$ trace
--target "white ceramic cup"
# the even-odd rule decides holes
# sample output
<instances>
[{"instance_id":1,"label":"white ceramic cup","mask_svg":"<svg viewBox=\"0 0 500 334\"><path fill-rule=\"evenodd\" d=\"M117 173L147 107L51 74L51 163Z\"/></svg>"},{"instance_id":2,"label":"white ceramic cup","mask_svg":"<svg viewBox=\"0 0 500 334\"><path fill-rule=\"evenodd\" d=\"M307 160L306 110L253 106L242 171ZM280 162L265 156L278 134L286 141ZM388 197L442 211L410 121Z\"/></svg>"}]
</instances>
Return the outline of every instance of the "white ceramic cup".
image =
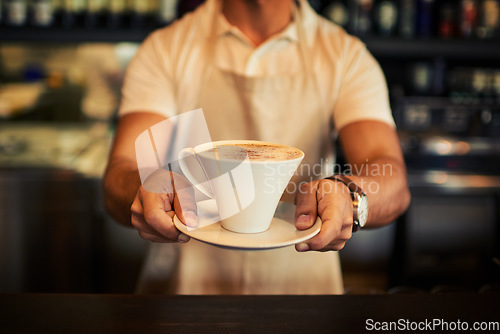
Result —
<instances>
[{"instance_id":1,"label":"white ceramic cup","mask_svg":"<svg viewBox=\"0 0 500 334\"><path fill-rule=\"evenodd\" d=\"M209 197L214 199L217 204L222 227L233 232L244 233L257 233L266 231L269 227L280 199L290 180L304 157L304 153L298 149L283 145L257 141L243 140L232 140L205 143L192 148L186 148L179 153L179 165L186 178L200 191ZM277 154L273 156L254 158L256 153L270 147L278 147L281 152L292 152L292 154L286 155ZM250 144L252 149L247 151Z\"/></svg>"}]
</instances>

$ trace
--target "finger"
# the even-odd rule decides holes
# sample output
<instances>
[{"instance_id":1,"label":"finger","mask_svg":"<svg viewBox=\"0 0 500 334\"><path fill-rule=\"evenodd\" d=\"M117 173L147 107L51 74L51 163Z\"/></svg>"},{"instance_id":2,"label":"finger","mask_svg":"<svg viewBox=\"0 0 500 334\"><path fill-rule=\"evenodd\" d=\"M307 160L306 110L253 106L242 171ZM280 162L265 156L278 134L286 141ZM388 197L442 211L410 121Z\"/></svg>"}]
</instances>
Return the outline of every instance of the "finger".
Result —
<instances>
[{"instance_id":1,"label":"finger","mask_svg":"<svg viewBox=\"0 0 500 334\"><path fill-rule=\"evenodd\" d=\"M179 242L186 242L190 240L190 237L184 234L180 233L175 241L159 233L150 225L149 225L144 216L144 210L142 202L142 199L144 195L144 189L140 189L137 194L131 207L131 221L132 225L136 228L139 234L143 239L155 242L161 242L161 243L178 241ZM167 199L164 206L166 214L172 219L174 215L170 208L169 200Z\"/></svg>"},{"instance_id":2,"label":"finger","mask_svg":"<svg viewBox=\"0 0 500 334\"><path fill-rule=\"evenodd\" d=\"M347 242L352 236L352 221L346 220L342 225L342 229L339 235L329 243L326 246L322 247L322 245L313 245L315 244L310 245L306 243L295 248L299 251L303 251L314 250L323 252L326 251L338 251L344 248ZM329 238L327 235L326 242Z\"/></svg>"},{"instance_id":3,"label":"finger","mask_svg":"<svg viewBox=\"0 0 500 334\"><path fill-rule=\"evenodd\" d=\"M318 182L315 182L310 183L302 184L296 196L296 203L297 205L295 215L295 227L300 230L304 230L309 228L313 225L316 220L317 214L317 198L316 194Z\"/></svg>"},{"instance_id":4,"label":"finger","mask_svg":"<svg viewBox=\"0 0 500 334\"><path fill-rule=\"evenodd\" d=\"M141 200L139 196L139 192L138 192L135 197L133 202L130 208L132 217L135 215L136 216L142 216L143 214L143 209Z\"/></svg>"},{"instance_id":5,"label":"finger","mask_svg":"<svg viewBox=\"0 0 500 334\"><path fill-rule=\"evenodd\" d=\"M180 175L174 174L174 185L175 189L174 206L175 213L179 218L179 220L188 226L194 228L198 227L198 223L197 208L195 197L195 193L194 189L192 185L187 179Z\"/></svg>"},{"instance_id":6,"label":"finger","mask_svg":"<svg viewBox=\"0 0 500 334\"><path fill-rule=\"evenodd\" d=\"M137 230L139 235L144 239L149 241L161 243L170 242L174 242L174 240L171 240L159 233L153 228L148 224L143 215L144 211L142 205L141 197L138 192L134 201L131 207L132 214L131 219L132 226ZM182 242L186 242L190 240L189 236L182 234L180 234L176 241ZM172 212L172 217L174 215L172 211L169 211ZM169 212L166 213L170 216Z\"/></svg>"},{"instance_id":7,"label":"finger","mask_svg":"<svg viewBox=\"0 0 500 334\"><path fill-rule=\"evenodd\" d=\"M140 233L140 231L144 231L152 234L157 232L147 224L144 218L144 211L142 206L142 202L139 195L139 192L138 192L131 206L131 223L134 228L136 228Z\"/></svg>"},{"instance_id":8,"label":"finger","mask_svg":"<svg viewBox=\"0 0 500 334\"><path fill-rule=\"evenodd\" d=\"M143 239L155 242L162 242L160 243L169 242L174 242L164 236L155 231L152 227L148 225L143 216L135 213L132 213L132 224L136 229L138 233Z\"/></svg>"},{"instance_id":9,"label":"finger","mask_svg":"<svg viewBox=\"0 0 500 334\"><path fill-rule=\"evenodd\" d=\"M349 195L345 186L338 188L336 182L325 180L318 182L316 196L318 214L322 222L322 226L320 232L315 236L304 243L296 245L297 251L318 250L329 250L329 246L337 243L342 233L345 219L349 225L349 217L346 213L348 210L347 205L350 200Z\"/></svg>"},{"instance_id":10,"label":"finger","mask_svg":"<svg viewBox=\"0 0 500 334\"><path fill-rule=\"evenodd\" d=\"M305 242L305 245L297 245L297 251L316 250L321 250L327 246L334 238L335 240L341 229L341 222L335 221L335 214L333 209L329 209L321 216L322 224L320 232L315 236Z\"/></svg>"},{"instance_id":11,"label":"finger","mask_svg":"<svg viewBox=\"0 0 500 334\"><path fill-rule=\"evenodd\" d=\"M346 223L348 224L344 224L342 230L340 234L336 239L326 246L319 250L322 251L338 251L344 248L348 240L351 238L352 234L352 223Z\"/></svg>"},{"instance_id":12,"label":"finger","mask_svg":"<svg viewBox=\"0 0 500 334\"><path fill-rule=\"evenodd\" d=\"M170 199L168 194L159 194L143 191L139 193L143 208L143 215L147 225L148 225L161 235L172 241L177 241L179 237L180 233L175 227L173 223L172 216L167 213L170 209Z\"/></svg>"},{"instance_id":13,"label":"finger","mask_svg":"<svg viewBox=\"0 0 500 334\"><path fill-rule=\"evenodd\" d=\"M339 242L344 242L344 240L339 240L340 232L340 228L341 222L334 222L328 219L322 227L319 233L314 237L307 241L308 247L309 245L309 250L321 251L326 250L330 250L329 246L334 245Z\"/></svg>"},{"instance_id":14,"label":"finger","mask_svg":"<svg viewBox=\"0 0 500 334\"><path fill-rule=\"evenodd\" d=\"M338 251L344 248L347 242L352 236L352 223L348 222L347 224L343 224L343 226L342 230L340 234L337 238L337 241L332 243L325 247L325 250L331 250Z\"/></svg>"},{"instance_id":15,"label":"finger","mask_svg":"<svg viewBox=\"0 0 500 334\"><path fill-rule=\"evenodd\" d=\"M142 215L137 214L133 213L132 215L131 222L134 228L140 232L146 232L150 234L156 234L160 235L160 234L156 232L153 228L149 226Z\"/></svg>"}]
</instances>

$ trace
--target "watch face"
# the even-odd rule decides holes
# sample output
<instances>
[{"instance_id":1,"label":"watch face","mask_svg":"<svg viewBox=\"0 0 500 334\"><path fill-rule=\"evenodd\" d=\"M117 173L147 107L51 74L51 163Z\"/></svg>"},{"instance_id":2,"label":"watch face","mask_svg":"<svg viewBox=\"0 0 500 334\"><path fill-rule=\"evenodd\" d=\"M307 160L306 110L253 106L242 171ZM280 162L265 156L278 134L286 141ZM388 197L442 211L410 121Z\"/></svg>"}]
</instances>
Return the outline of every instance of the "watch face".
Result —
<instances>
[{"instance_id":1,"label":"watch face","mask_svg":"<svg viewBox=\"0 0 500 334\"><path fill-rule=\"evenodd\" d=\"M368 217L368 200L366 196L358 196L358 218L359 224L362 228L365 225Z\"/></svg>"}]
</instances>

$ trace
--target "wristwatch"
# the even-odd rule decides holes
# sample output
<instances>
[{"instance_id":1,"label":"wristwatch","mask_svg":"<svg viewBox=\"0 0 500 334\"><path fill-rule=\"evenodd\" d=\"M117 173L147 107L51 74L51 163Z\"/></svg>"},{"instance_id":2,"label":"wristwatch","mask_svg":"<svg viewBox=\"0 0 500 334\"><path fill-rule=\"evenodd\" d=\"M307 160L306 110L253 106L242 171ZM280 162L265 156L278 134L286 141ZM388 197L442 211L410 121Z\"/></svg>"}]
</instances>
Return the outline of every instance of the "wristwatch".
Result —
<instances>
[{"instance_id":1,"label":"wristwatch","mask_svg":"<svg viewBox=\"0 0 500 334\"><path fill-rule=\"evenodd\" d=\"M351 193L351 197L353 202L353 233L359 230L365 226L368 216L368 200L367 196L361 188L349 178L346 176L341 174L337 174L327 178L331 180L340 182L346 185Z\"/></svg>"}]
</instances>

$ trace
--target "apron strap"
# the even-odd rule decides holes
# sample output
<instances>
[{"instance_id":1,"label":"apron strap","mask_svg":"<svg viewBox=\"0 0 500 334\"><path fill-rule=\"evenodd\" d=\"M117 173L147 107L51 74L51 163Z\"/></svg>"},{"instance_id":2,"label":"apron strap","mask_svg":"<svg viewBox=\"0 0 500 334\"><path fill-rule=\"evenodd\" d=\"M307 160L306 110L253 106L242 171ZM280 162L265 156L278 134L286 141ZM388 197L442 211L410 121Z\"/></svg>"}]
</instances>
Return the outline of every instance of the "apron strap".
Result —
<instances>
[{"instance_id":1,"label":"apron strap","mask_svg":"<svg viewBox=\"0 0 500 334\"><path fill-rule=\"evenodd\" d=\"M335 137L334 136L332 122L332 116L326 102L321 93L319 82L314 70L313 65L312 53L308 46L305 29L302 16L303 7L309 5L303 0L291 0L293 17L297 31L298 41L298 45L302 66L306 74L306 78L314 85L314 91L316 95L317 101L320 101L321 109L321 116L324 122L321 127L321 137L325 142L321 143L322 149L322 157L324 157L322 170L324 175L320 177L329 176L327 170L328 165L334 163L335 159L335 155L333 143ZM215 47L217 40L217 21L221 10L222 2L219 0L213 0L212 13L212 19L209 36L206 47L208 58L208 64L205 68L202 81L204 85L209 84L206 81L209 76L209 72L215 67Z\"/></svg>"},{"instance_id":2,"label":"apron strap","mask_svg":"<svg viewBox=\"0 0 500 334\"><path fill-rule=\"evenodd\" d=\"M335 149L333 143L336 137L334 130L332 116L326 102L321 93L319 80L314 70L313 65L314 63L312 57L313 52L309 50L306 37L305 26L302 19L302 10L300 10L300 6L305 6L304 0L295 0L295 9L294 16L296 19L296 24L299 43L299 47L303 63L303 67L306 71L308 80L312 81L317 100L320 101L321 111L324 122L321 127L321 138L327 142L321 143L322 149L322 173L321 178L327 177L331 174L328 170L328 166L333 166L335 162Z\"/></svg>"}]
</instances>

